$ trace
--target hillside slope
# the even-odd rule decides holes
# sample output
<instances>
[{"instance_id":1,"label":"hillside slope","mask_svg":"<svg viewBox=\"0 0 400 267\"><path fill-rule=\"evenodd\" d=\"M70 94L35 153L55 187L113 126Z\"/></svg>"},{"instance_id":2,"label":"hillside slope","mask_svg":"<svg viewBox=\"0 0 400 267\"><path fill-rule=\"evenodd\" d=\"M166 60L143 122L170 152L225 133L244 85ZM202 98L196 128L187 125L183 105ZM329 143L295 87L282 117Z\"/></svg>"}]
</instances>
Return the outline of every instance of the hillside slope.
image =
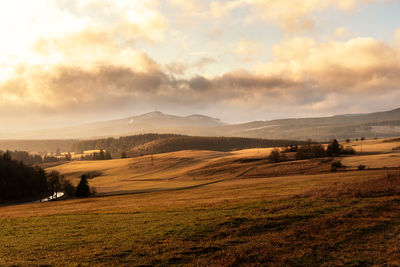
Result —
<instances>
[{"instance_id":1,"label":"hillside slope","mask_svg":"<svg viewBox=\"0 0 400 267\"><path fill-rule=\"evenodd\" d=\"M400 207L399 196L400 192L399 153L400 138L388 140L363 140L363 154L341 157L348 169L335 172L330 172L330 162L325 159L299 160L275 163L269 162L267 157L272 149L254 149L231 152L199 151L181 151L134 158L103 161L74 161L52 168L59 170L76 184L83 173L96 172L100 175L89 180L90 186L96 188L99 197L79 198L43 203L30 203L19 205L0 206L0 244L0 266L72 265L105 266L190 266L194 265L211 266L400 266ZM361 142L350 142L358 153L361 149ZM357 170L358 164L366 164L366 170Z\"/></svg>"},{"instance_id":2,"label":"hillside slope","mask_svg":"<svg viewBox=\"0 0 400 267\"><path fill-rule=\"evenodd\" d=\"M256 148L266 148L287 146L291 144L301 144L304 142L291 140L274 140L250 138L230 137L207 137L185 136L178 137L173 137L156 140L133 148L127 153L131 156L137 156L162 153L186 150L205 150L227 152L237 150Z\"/></svg>"},{"instance_id":3,"label":"hillside slope","mask_svg":"<svg viewBox=\"0 0 400 267\"><path fill-rule=\"evenodd\" d=\"M81 174L87 174L93 178L89 180L89 184L96 188L97 192L103 194L111 194L125 192L143 192L163 190L174 188L182 188L201 185L222 180L262 178L268 178L292 175L308 175L325 174L332 177L331 167L332 159L325 159L297 160L285 162L272 163L268 158L273 148L257 148L227 152L200 150L186 150L142 156L132 158L97 161L74 161L46 169L50 170L58 170L74 183L78 184ZM356 155L341 157L342 163L347 166L347 170L357 170L359 165L364 165L368 168L392 168L399 167L400 157L400 150L392 149L400 146L400 139L368 140L362 142L352 142L347 145L354 147ZM174 139L154 141L154 142L165 141L174 143ZM344 173L338 172L334 175L341 178ZM368 174L372 174L374 170L370 170ZM364 154L361 154L361 145Z\"/></svg>"},{"instance_id":4,"label":"hillside slope","mask_svg":"<svg viewBox=\"0 0 400 267\"><path fill-rule=\"evenodd\" d=\"M61 128L47 129L12 134L13 138L26 139L33 139L92 138L131 135L135 134L152 133L164 134L168 133L199 136L228 136L279 139L305 140L309 138L322 141L326 141L333 138L343 139L350 138L359 138L363 136L368 138L381 137L391 137L400 135L400 108L395 110L363 114L353 114L314 118L297 118L266 121L256 121L237 124L228 124L217 119L202 115L178 116L170 115L159 112L153 112L116 120L106 121ZM9 138L11 134L5 135L0 134L0 138Z\"/></svg>"}]
</instances>

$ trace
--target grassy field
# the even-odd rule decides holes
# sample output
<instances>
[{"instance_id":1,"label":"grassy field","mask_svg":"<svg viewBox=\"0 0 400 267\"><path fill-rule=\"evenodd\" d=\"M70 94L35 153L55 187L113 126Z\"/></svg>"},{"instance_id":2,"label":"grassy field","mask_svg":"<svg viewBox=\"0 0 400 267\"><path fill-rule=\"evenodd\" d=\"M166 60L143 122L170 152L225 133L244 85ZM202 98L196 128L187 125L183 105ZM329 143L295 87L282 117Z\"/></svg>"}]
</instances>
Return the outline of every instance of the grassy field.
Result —
<instances>
[{"instance_id":1,"label":"grassy field","mask_svg":"<svg viewBox=\"0 0 400 267\"><path fill-rule=\"evenodd\" d=\"M90 185L95 186L102 197L0 207L0 265L12 266L53 265L99 265L104 266L117 265L134 266L165 265L206 265L225 266L248 265L293 266L365 266L373 265L400 266L400 171L387 169L400 166L399 153L391 149L399 145L400 141L387 142L373 140L363 142L363 152L370 153L341 158L342 162L349 167L347 171L330 172L330 159L292 161L284 163L270 163L265 159L271 151L267 149L255 149L226 153L206 151L185 151L130 159L84 162L74 162L53 167L64 173L75 182L82 173L95 172L99 175L90 180ZM354 169L360 164L364 164L371 169L360 171ZM353 142L354 147L358 150L359 144Z\"/></svg>"}]
</instances>

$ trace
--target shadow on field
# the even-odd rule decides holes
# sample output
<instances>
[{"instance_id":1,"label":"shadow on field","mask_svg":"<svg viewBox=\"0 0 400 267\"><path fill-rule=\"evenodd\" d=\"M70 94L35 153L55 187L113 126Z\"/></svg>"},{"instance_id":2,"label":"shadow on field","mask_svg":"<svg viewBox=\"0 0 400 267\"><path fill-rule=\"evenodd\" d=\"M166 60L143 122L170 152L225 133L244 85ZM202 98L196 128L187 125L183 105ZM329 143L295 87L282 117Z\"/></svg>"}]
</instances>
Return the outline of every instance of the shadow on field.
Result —
<instances>
[{"instance_id":1,"label":"shadow on field","mask_svg":"<svg viewBox=\"0 0 400 267\"><path fill-rule=\"evenodd\" d=\"M136 194L147 193L160 192L175 191L179 191L184 190L193 189L213 184L222 182L225 180L215 180L217 181L213 181L201 184L190 186L183 187L169 188L154 188L139 190L124 190L107 193L97 193L95 197L115 196L122 195Z\"/></svg>"}]
</instances>

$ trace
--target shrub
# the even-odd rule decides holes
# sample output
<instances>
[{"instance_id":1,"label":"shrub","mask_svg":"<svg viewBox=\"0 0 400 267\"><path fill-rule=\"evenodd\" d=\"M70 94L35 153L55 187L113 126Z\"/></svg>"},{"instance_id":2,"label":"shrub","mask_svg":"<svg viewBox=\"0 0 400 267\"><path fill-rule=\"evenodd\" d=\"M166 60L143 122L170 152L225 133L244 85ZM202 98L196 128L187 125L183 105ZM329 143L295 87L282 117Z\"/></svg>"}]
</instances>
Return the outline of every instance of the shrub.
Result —
<instances>
[{"instance_id":1,"label":"shrub","mask_svg":"<svg viewBox=\"0 0 400 267\"><path fill-rule=\"evenodd\" d=\"M323 146L321 144L313 143L310 139L307 144L299 147L296 154L296 158L299 159L304 159L317 158L326 156L325 150Z\"/></svg>"},{"instance_id":2,"label":"shrub","mask_svg":"<svg viewBox=\"0 0 400 267\"><path fill-rule=\"evenodd\" d=\"M366 165L361 164L358 166L358 170L365 170L366 169Z\"/></svg>"},{"instance_id":3,"label":"shrub","mask_svg":"<svg viewBox=\"0 0 400 267\"><path fill-rule=\"evenodd\" d=\"M342 168L343 166L341 162L342 161L336 161L332 163L331 166L331 171L335 171L339 168Z\"/></svg>"},{"instance_id":4,"label":"shrub","mask_svg":"<svg viewBox=\"0 0 400 267\"><path fill-rule=\"evenodd\" d=\"M281 157L280 152L278 149L273 149L275 150L272 150L269 156L270 161L273 162L277 162L281 161Z\"/></svg>"},{"instance_id":5,"label":"shrub","mask_svg":"<svg viewBox=\"0 0 400 267\"><path fill-rule=\"evenodd\" d=\"M75 196L76 189L75 186L74 186L67 180L65 180L63 186L65 195L68 197L72 197Z\"/></svg>"}]
</instances>

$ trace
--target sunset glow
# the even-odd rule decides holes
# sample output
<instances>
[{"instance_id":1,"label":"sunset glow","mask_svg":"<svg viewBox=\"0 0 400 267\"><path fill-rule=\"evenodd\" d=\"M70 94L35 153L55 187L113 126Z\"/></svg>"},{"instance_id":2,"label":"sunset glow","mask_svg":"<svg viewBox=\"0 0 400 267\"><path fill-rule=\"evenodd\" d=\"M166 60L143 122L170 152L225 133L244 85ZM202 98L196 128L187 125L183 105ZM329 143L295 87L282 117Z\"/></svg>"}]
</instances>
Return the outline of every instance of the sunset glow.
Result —
<instances>
[{"instance_id":1,"label":"sunset glow","mask_svg":"<svg viewBox=\"0 0 400 267\"><path fill-rule=\"evenodd\" d=\"M266 120L287 117L316 116L394 109L400 101L400 3L396 1L377 0L369 1L346 0L340 1L282 1L238 0L226 1L170 0L166 1L154 0L142 1L112 0L5 0L0 2L0 31L3 37L0 46L0 121L2 130L39 128L74 124L122 117L157 110L180 115L199 113L214 116L229 122L238 122L253 119Z\"/></svg>"}]
</instances>

